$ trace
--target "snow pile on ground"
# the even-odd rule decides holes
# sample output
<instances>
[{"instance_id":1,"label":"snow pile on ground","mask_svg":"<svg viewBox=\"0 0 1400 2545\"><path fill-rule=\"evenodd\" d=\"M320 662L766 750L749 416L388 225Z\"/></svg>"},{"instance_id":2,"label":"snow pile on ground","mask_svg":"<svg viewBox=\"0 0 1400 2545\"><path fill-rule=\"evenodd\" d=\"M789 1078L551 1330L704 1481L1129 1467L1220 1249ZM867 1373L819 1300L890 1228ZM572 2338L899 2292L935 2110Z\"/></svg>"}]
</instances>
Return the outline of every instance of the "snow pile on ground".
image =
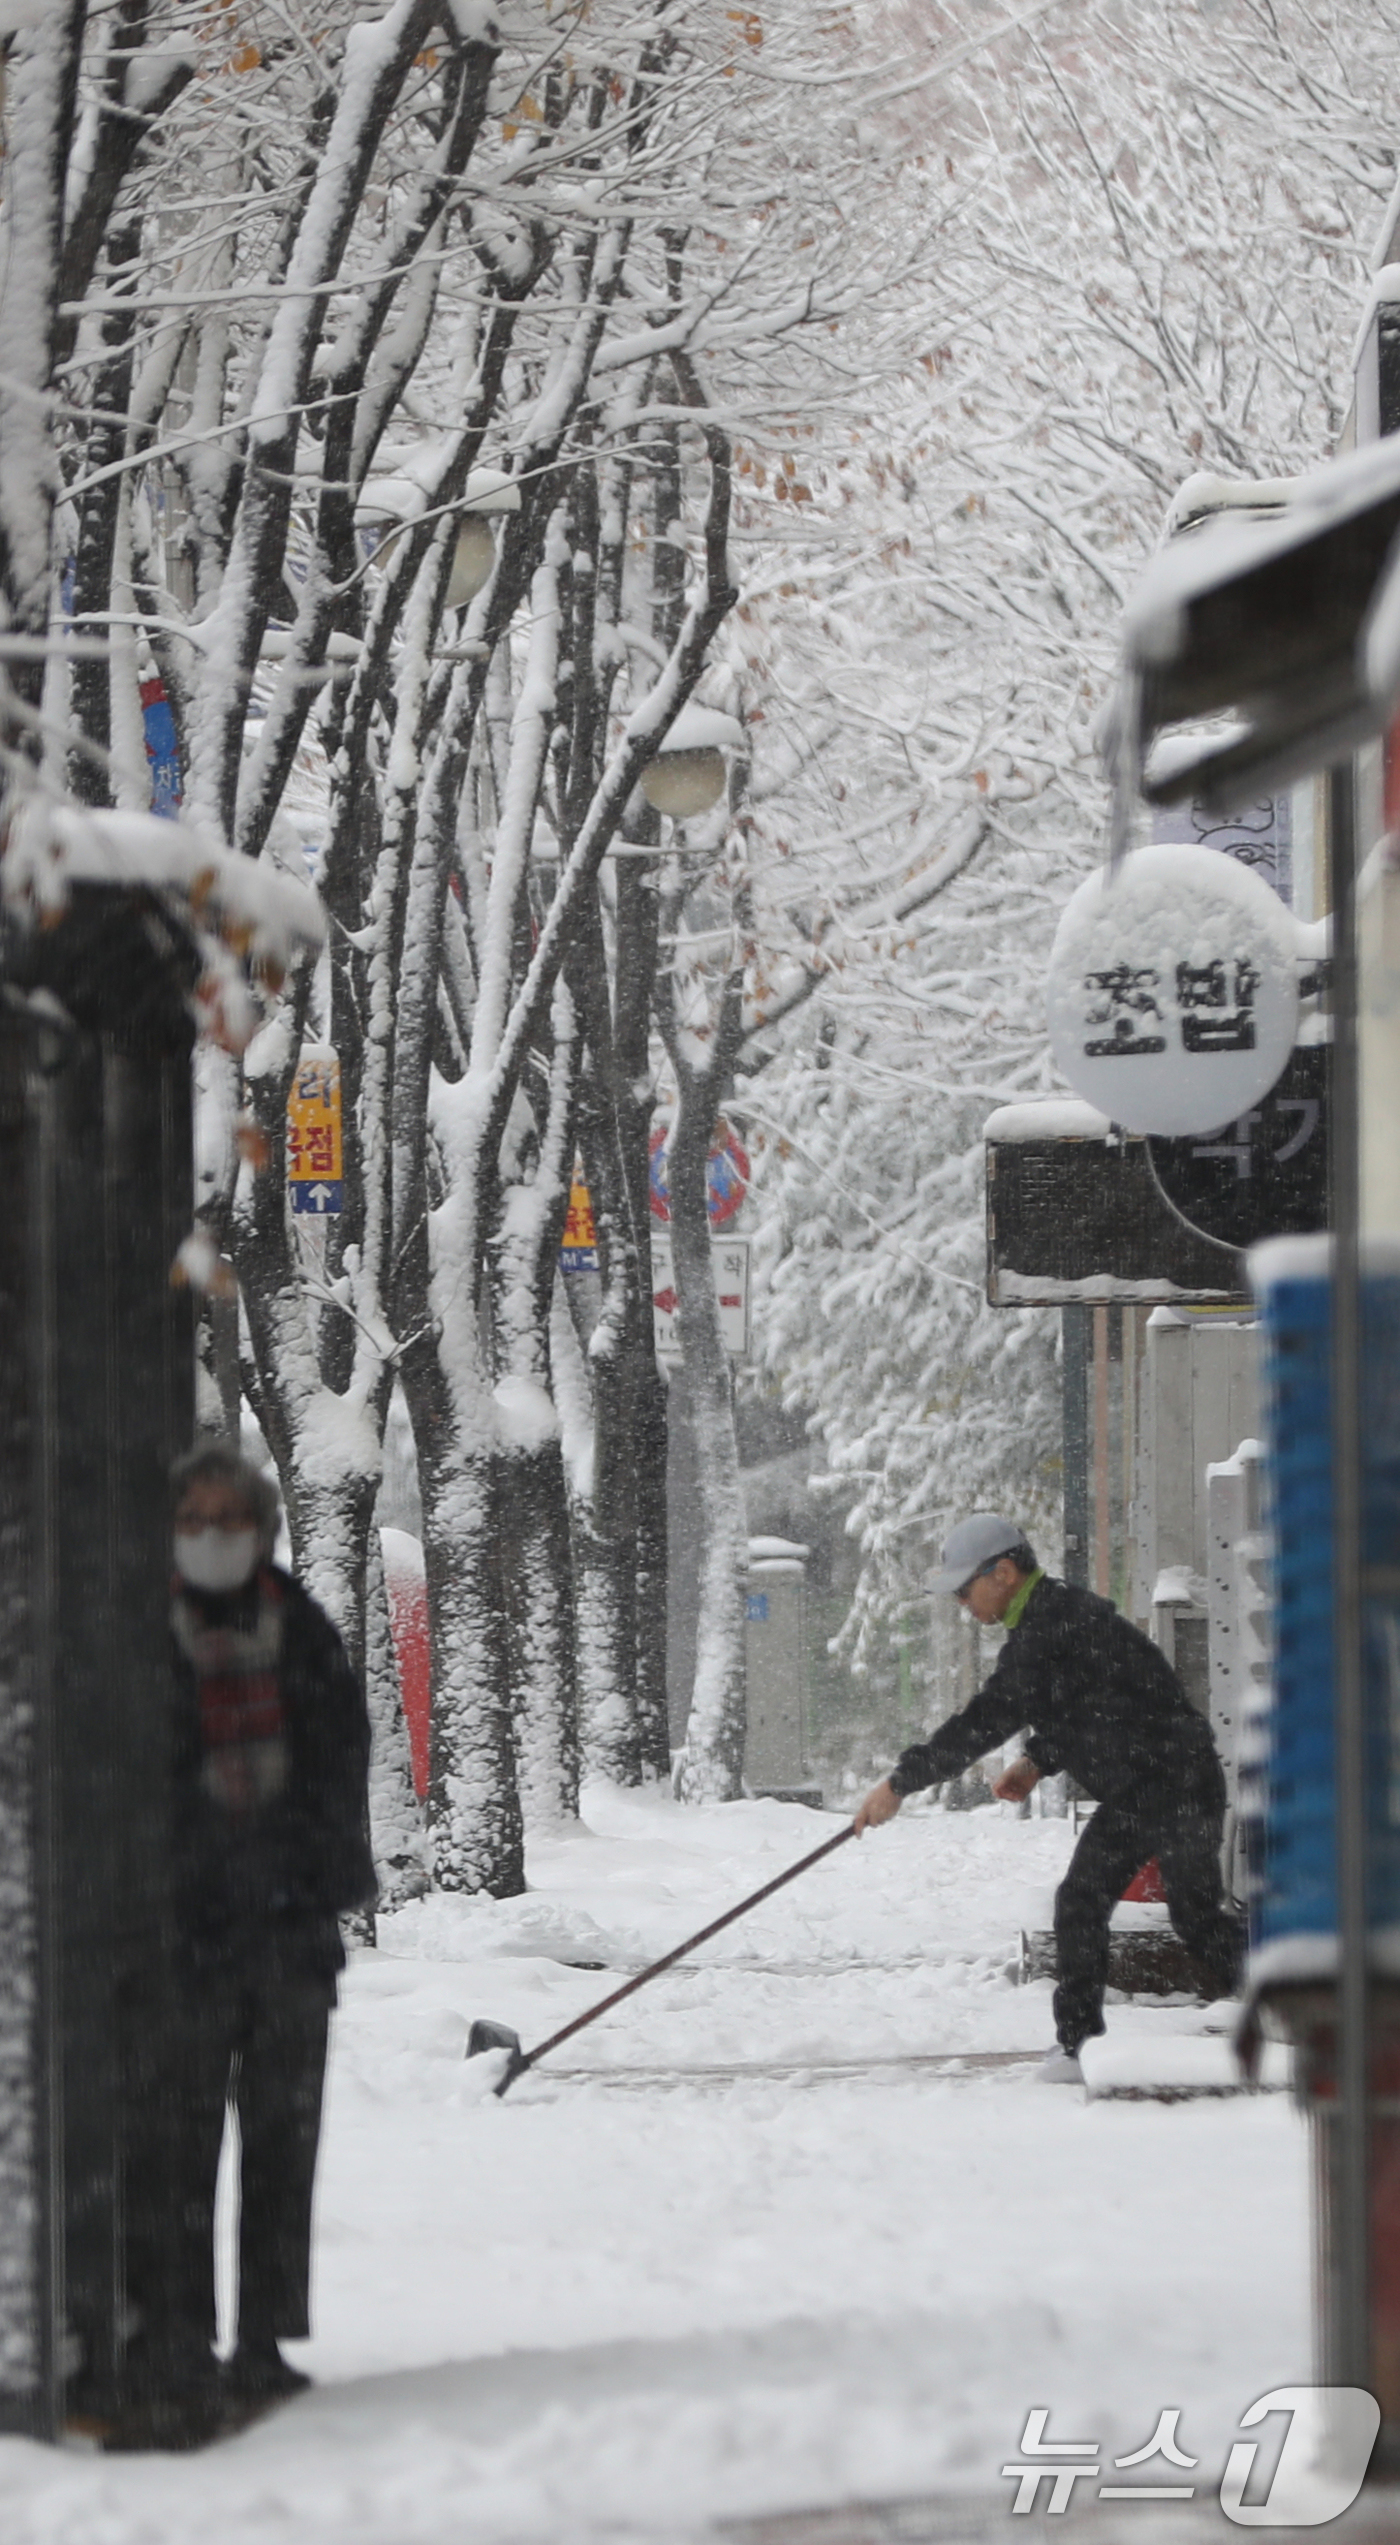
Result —
<instances>
[{"instance_id":1,"label":"snow pile on ground","mask_svg":"<svg viewBox=\"0 0 1400 2545\"><path fill-rule=\"evenodd\" d=\"M1178 2104L1102 2101L1036 2083L1031 2056L1051 2039L1048 1985L1013 1986L1018 1928L1039 1913L1072 1841L1066 1824L921 1808L833 1857L495 2100L462 2060L467 2027L481 2013L516 2025L528 2046L840 1825L773 1802L685 1810L654 1797L593 1793L585 1826L536 1849L524 1902L424 1900L383 1921L381 1948L352 1963L338 2017L320 2187L315 2340L300 2352L318 2387L262 2427L195 2460L107 2460L0 2442L0 2536L17 2545L527 2545L700 2538L720 2516L952 2487L1001 2509L1028 2410L1049 2406L1051 2435L1096 2439L1112 2456L1140 2447L1169 2406L1212 2494L1242 2410L1269 2387L1308 2377L1306 2139L1283 2095ZM1110 2043L1205 2042L1218 2015L1186 2005L1111 2007ZM943 2051L965 2055L957 2071L917 2065Z\"/></svg>"}]
</instances>

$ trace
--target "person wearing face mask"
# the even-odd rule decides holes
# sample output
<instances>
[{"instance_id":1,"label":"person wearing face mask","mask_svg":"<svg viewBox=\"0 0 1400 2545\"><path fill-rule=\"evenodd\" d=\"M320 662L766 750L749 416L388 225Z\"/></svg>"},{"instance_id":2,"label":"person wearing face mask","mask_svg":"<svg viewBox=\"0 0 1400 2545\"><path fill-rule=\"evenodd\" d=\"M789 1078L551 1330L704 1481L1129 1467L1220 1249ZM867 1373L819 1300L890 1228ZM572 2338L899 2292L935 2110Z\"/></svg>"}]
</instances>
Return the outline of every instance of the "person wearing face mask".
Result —
<instances>
[{"instance_id":1,"label":"person wearing face mask","mask_svg":"<svg viewBox=\"0 0 1400 2545\"><path fill-rule=\"evenodd\" d=\"M309 2382L283 2359L279 2341L308 2335L311 2209L329 2021L344 1956L337 1918L374 1900L375 1880L368 1838L369 1727L364 1698L334 1626L300 1584L272 1561L279 1514L276 1486L238 1453L216 1444L195 1450L175 1466L172 1621L175 1697L172 1779L176 1975L185 2163L176 2201L175 2313L189 2367L231 2408L278 2398ZM241 2173L237 2348L214 2377L213 2204L227 2106L238 2118Z\"/></svg>"}]
</instances>

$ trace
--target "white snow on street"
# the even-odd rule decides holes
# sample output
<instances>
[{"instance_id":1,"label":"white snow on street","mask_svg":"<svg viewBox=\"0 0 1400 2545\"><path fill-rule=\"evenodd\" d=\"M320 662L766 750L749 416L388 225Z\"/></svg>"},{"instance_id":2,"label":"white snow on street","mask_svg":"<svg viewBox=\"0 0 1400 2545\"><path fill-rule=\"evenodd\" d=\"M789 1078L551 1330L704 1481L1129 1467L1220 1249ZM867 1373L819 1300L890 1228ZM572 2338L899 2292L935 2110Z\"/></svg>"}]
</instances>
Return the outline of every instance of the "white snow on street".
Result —
<instances>
[{"instance_id":1,"label":"white snow on street","mask_svg":"<svg viewBox=\"0 0 1400 2545\"><path fill-rule=\"evenodd\" d=\"M435 1897L382 1922L380 1951L358 1956L342 1988L320 2179L315 2340L301 2351L317 2389L241 2439L190 2459L115 2459L0 2442L0 2537L18 2545L558 2545L559 2539L692 2539L721 2516L949 2487L1004 2506L1028 2409L1049 2406L1051 2436L1097 2440L1112 2456L1141 2447L1168 2406L1213 2493L1241 2411L1268 2388L1308 2377L1306 2133L1283 2094L1184 2104L1098 2101L1036 2083L1029 2061L944 2073L897 2063L938 2052L1037 2052L1051 2040L1048 1984L1013 1985L1017 1930L1042 1918L1071 1841L1066 1823L908 1807L895 1825L843 1850L496 2100L462 2056L471 2017L494 2015L534 2042L840 1825L773 1802L694 1808L603 1790L587 1798L588 1827L533 1851L529 1897L511 1904ZM1220 2015L1185 2004L1109 2006L1111 2038L1201 2035Z\"/></svg>"}]
</instances>

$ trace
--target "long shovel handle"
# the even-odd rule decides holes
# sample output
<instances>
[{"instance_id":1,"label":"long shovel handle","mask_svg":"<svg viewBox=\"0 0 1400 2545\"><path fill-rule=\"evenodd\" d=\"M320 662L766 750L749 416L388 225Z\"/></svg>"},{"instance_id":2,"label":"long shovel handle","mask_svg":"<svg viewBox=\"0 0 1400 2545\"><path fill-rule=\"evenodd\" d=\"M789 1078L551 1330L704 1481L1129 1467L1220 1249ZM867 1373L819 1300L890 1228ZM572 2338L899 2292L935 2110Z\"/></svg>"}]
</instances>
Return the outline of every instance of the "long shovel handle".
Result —
<instances>
[{"instance_id":1,"label":"long shovel handle","mask_svg":"<svg viewBox=\"0 0 1400 2545\"><path fill-rule=\"evenodd\" d=\"M510 2072L516 2076L647 1984L678 1961L823 1859L856 1834L853 1822L683 1942L529 2052L521 2054L520 2065Z\"/></svg>"}]
</instances>

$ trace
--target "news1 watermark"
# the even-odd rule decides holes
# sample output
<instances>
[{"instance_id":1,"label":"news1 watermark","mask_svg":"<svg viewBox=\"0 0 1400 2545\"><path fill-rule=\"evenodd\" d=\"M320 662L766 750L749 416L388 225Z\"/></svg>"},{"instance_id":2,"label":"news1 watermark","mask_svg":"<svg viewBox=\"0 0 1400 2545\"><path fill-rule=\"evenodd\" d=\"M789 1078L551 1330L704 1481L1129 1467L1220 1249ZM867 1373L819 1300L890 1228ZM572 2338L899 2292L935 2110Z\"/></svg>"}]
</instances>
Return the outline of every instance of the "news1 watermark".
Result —
<instances>
[{"instance_id":1,"label":"news1 watermark","mask_svg":"<svg viewBox=\"0 0 1400 2545\"><path fill-rule=\"evenodd\" d=\"M1049 2515L1066 2515L1078 2499L1091 2498L1118 2503L1184 2501L1213 2493L1226 2517L1239 2526L1298 2528L1322 2526L1348 2510L1361 2490L1380 2426L1380 2408L1374 2397L1357 2387L1295 2387L1272 2389L1240 2415L1239 2429L1259 2431L1258 2438L1235 2440L1217 2487L1212 2476L1200 2481L1200 2460L1190 2454L1180 2436L1181 2408L1162 2408L1151 2435L1142 2445L1105 2463L1098 2441L1048 2438L1049 2407L1037 2407L1028 2412L1018 2460L1002 2466L1002 2474L1018 2483L1011 2514L1028 2515L1039 2506Z\"/></svg>"}]
</instances>

